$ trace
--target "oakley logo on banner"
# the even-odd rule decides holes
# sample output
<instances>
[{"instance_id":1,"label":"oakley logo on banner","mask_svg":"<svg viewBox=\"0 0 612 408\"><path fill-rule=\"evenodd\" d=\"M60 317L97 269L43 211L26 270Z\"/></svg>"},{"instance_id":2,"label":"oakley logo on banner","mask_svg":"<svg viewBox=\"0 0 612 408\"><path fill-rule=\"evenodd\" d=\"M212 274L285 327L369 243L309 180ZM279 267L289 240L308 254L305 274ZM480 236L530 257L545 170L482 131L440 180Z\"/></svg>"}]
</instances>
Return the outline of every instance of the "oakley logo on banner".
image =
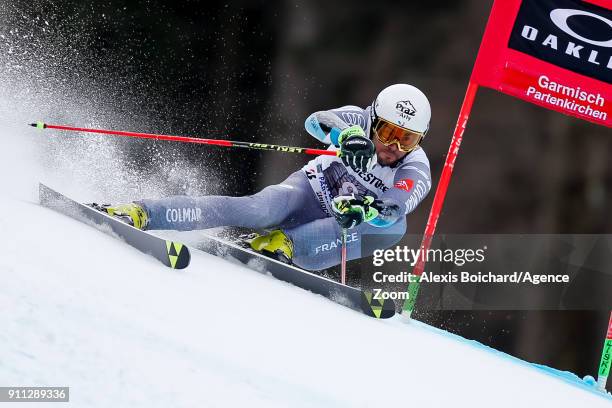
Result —
<instances>
[{"instance_id":1,"label":"oakley logo on banner","mask_svg":"<svg viewBox=\"0 0 612 408\"><path fill-rule=\"evenodd\" d=\"M534 57L583 75L609 83L612 82L612 11L580 0L523 0L508 44L509 48L525 53Z\"/></svg>"},{"instance_id":2,"label":"oakley logo on banner","mask_svg":"<svg viewBox=\"0 0 612 408\"><path fill-rule=\"evenodd\" d=\"M606 47L612 47L612 20L611 20L599 15L585 11L569 9L555 9L550 14L551 19L555 25L569 35L577 39L595 46ZM569 26L568 22L569 18L574 16L588 16L601 21L610 27L609 38L607 41L598 41L584 37L577 33Z\"/></svg>"}]
</instances>

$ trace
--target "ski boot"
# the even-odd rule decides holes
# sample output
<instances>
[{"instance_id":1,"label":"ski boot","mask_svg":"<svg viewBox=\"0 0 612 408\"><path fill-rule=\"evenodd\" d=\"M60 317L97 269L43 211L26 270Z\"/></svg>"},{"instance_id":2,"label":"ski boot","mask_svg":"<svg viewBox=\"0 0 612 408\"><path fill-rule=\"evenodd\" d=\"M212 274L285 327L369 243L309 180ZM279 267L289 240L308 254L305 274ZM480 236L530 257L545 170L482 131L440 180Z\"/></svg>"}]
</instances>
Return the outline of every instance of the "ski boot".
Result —
<instances>
[{"instance_id":1,"label":"ski boot","mask_svg":"<svg viewBox=\"0 0 612 408\"><path fill-rule=\"evenodd\" d=\"M264 235L260 235L251 240L250 244L252 249L267 256L288 264L292 264L293 250L293 244L289 237L281 230L274 230Z\"/></svg>"},{"instance_id":2,"label":"ski boot","mask_svg":"<svg viewBox=\"0 0 612 408\"><path fill-rule=\"evenodd\" d=\"M145 230L149 222L148 214L141 206L135 203L113 205L105 204L101 205L94 203L88 205L101 212L105 213L126 223L140 230Z\"/></svg>"}]
</instances>

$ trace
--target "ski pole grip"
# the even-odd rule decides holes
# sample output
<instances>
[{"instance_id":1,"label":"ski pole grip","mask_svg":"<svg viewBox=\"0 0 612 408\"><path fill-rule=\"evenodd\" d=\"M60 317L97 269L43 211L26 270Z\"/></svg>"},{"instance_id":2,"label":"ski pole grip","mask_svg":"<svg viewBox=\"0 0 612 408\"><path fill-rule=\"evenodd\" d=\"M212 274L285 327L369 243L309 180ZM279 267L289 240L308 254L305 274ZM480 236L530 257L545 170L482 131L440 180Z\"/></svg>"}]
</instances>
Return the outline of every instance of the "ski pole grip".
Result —
<instances>
[{"instance_id":1,"label":"ski pole grip","mask_svg":"<svg viewBox=\"0 0 612 408\"><path fill-rule=\"evenodd\" d=\"M34 123L29 124L31 125L29 126L36 127L38 129L44 129L46 128L46 124L43 122L39 122L41 121Z\"/></svg>"}]
</instances>

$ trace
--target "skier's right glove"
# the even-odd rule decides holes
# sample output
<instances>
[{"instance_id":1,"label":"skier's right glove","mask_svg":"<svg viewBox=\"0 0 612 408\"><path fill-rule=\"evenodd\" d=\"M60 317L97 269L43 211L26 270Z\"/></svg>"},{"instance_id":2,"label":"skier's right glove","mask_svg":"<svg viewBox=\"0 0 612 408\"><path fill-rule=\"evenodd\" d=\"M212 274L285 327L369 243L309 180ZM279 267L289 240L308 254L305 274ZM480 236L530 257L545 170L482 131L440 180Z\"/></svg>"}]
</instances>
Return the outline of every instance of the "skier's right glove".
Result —
<instances>
[{"instance_id":1,"label":"skier's right glove","mask_svg":"<svg viewBox=\"0 0 612 408\"><path fill-rule=\"evenodd\" d=\"M338 140L340 148L340 156L345 166L350 166L354 171L369 172L376 162L375 149L375 145L370 139L366 137L364 130L359 125L354 125L342 130L338 136Z\"/></svg>"},{"instance_id":2,"label":"skier's right glove","mask_svg":"<svg viewBox=\"0 0 612 408\"><path fill-rule=\"evenodd\" d=\"M149 218L147 212L141 205L134 203L113 205L105 204L98 204L94 203L89 205L97 210L119 219L124 222L140 230L145 230L149 222Z\"/></svg>"},{"instance_id":3,"label":"skier's right glove","mask_svg":"<svg viewBox=\"0 0 612 408\"><path fill-rule=\"evenodd\" d=\"M332 206L333 214L340 226L343 228L351 229L363 222L367 222L372 220L377 217L379 213L377 209L371 205L376 201L370 196L361 196L352 194L352 195L337 196L332 201Z\"/></svg>"}]
</instances>

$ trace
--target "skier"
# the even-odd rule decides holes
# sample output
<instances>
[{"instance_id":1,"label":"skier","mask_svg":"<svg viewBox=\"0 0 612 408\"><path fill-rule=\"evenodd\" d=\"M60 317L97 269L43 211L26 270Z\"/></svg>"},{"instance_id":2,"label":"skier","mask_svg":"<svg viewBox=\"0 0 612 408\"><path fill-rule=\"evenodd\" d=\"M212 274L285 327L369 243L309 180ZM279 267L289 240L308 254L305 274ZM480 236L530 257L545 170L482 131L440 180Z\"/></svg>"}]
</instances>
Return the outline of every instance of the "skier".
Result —
<instances>
[{"instance_id":1,"label":"skier","mask_svg":"<svg viewBox=\"0 0 612 408\"><path fill-rule=\"evenodd\" d=\"M405 84L394 84L382 90L370 106L364 109L354 106L312 113L305 121L305 130L321 142L330 144L330 149L339 149L339 157L319 156L291 175L280 184L268 186L256 194L244 197L212 196L195 197L177 196L156 200L144 199L127 204L102 206L98 208L142 230L189 230L228 226L248 227L257 230L273 230L253 239L250 246L255 250L313 272L340 264L342 228L347 228L347 256L349 260L371 255L375 249L387 248L397 243L406 232L406 215L413 211L431 189L431 179L428 159L420 145L429 128L431 114L430 105L425 95L418 88Z\"/></svg>"}]
</instances>

